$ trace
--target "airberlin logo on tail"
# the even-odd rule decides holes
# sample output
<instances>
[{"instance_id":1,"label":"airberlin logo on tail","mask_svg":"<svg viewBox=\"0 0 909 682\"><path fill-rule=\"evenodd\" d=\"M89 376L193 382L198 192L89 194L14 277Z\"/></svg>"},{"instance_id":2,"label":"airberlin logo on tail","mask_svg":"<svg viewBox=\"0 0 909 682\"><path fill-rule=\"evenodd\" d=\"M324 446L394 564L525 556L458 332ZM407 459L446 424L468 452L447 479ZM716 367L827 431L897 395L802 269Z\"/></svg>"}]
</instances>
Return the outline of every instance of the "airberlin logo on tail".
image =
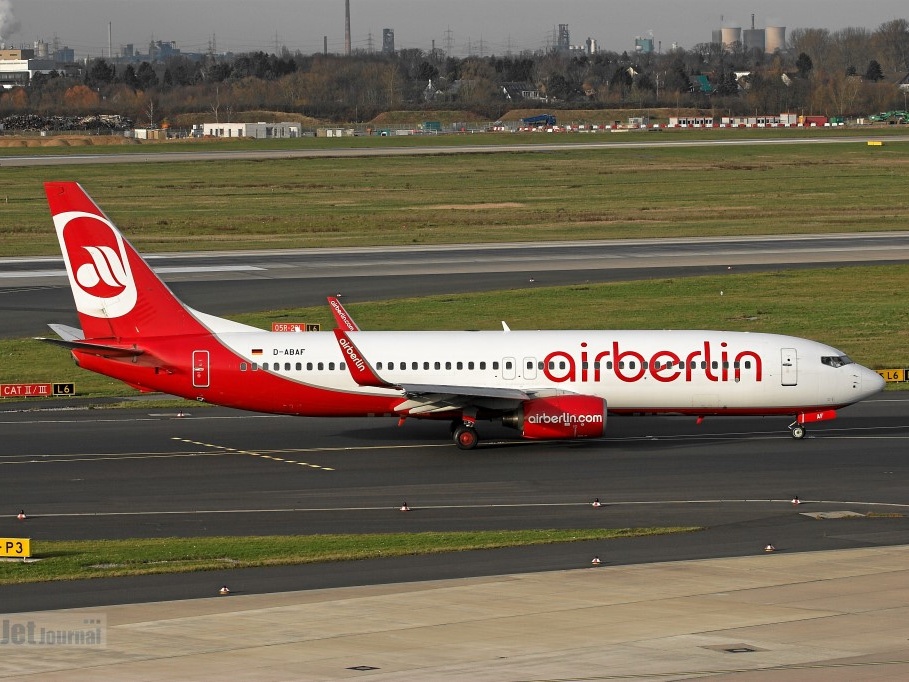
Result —
<instances>
[{"instance_id":1,"label":"airberlin logo on tail","mask_svg":"<svg viewBox=\"0 0 909 682\"><path fill-rule=\"evenodd\" d=\"M118 295L123 292L129 281L123 263L113 249L107 246L83 246L84 251L88 253L91 260L75 268L75 277L78 284L86 291L103 298L107 298Z\"/></svg>"},{"instance_id":2,"label":"airberlin logo on tail","mask_svg":"<svg viewBox=\"0 0 909 682\"><path fill-rule=\"evenodd\" d=\"M134 307L137 299L137 292L127 256L126 244L114 226L101 216L89 213L74 211L55 215L54 220L67 268L77 308L80 313L101 318L113 318L125 315Z\"/></svg>"}]
</instances>

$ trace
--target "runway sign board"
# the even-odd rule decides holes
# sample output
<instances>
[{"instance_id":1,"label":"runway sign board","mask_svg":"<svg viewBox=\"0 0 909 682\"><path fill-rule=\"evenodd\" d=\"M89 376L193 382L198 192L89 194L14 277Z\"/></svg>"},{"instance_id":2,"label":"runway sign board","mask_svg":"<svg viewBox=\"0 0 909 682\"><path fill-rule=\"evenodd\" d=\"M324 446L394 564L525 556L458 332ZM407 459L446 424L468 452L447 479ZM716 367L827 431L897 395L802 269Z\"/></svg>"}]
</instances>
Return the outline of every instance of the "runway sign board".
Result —
<instances>
[{"instance_id":1,"label":"runway sign board","mask_svg":"<svg viewBox=\"0 0 909 682\"><path fill-rule=\"evenodd\" d=\"M888 382L904 382L909 381L909 370L905 369L884 369L882 370L875 370Z\"/></svg>"},{"instance_id":2,"label":"runway sign board","mask_svg":"<svg viewBox=\"0 0 909 682\"><path fill-rule=\"evenodd\" d=\"M31 556L30 547L30 538L0 538L0 557L5 558L27 558Z\"/></svg>"},{"instance_id":3,"label":"runway sign board","mask_svg":"<svg viewBox=\"0 0 909 682\"><path fill-rule=\"evenodd\" d=\"M70 395L75 395L74 383L17 383L15 384L0 384L0 398L44 397Z\"/></svg>"},{"instance_id":4,"label":"runway sign board","mask_svg":"<svg viewBox=\"0 0 909 682\"><path fill-rule=\"evenodd\" d=\"M320 331L320 324L316 323L312 323L298 322L294 323L288 322L272 322L272 332L301 332Z\"/></svg>"}]
</instances>

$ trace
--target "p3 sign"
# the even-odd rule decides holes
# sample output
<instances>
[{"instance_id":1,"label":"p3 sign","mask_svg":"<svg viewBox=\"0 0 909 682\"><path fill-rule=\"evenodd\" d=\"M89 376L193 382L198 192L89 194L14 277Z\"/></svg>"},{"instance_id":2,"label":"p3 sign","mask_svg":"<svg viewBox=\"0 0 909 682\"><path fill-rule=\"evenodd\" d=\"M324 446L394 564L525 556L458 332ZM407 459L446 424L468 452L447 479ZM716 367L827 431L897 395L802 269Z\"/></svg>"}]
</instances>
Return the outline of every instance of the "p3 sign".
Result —
<instances>
[{"instance_id":1,"label":"p3 sign","mask_svg":"<svg viewBox=\"0 0 909 682\"><path fill-rule=\"evenodd\" d=\"M9 558L27 558L31 556L30 547L30 538L0 538L0 557Z\"/></svg>"}]
</instances>

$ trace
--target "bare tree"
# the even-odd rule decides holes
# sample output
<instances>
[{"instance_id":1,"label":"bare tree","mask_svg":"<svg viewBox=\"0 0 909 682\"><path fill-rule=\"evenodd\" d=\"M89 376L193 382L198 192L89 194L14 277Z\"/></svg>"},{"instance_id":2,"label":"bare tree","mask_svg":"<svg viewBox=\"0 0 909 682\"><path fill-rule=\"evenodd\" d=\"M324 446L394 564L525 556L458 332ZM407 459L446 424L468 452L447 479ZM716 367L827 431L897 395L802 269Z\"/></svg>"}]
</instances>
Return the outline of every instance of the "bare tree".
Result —
<instances>
[{"instance_id":1,"label":"bare tree","mask_svg":"<svg viewBox=\"0 0 909 682\"><path fill-rule=\"evenodd\" d=\"M900 73L909 69L909 22L905 19L895 19L881 25L872 36L872 42L878 60L885 74Z\"/></svg>"},{"instance_id":2,"label":"bare tree","mask_svg":"<svg viewBox=\"0 0 909 682\"><path fill-rule=\"evenodd\" d=\"M215 117L215 123L219 123L220 97L220 86L216 85L215 90L215 98L210 107Z\"/></svg>"}]
</instances>

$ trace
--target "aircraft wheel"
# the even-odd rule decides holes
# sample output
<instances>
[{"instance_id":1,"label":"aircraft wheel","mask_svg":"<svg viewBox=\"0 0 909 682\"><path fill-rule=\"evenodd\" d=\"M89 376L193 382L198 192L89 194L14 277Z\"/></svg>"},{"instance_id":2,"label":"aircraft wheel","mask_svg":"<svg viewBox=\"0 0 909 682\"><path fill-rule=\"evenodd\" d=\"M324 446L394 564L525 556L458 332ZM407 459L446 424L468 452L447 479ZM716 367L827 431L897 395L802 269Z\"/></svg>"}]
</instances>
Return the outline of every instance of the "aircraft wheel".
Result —
<instances>
[{"instance_id":1,"label":"aircraft wheel","mask_svg":"<svg viewBox=\"0 0 909 682\"><path fill-rule=\"evenodd\" d=\"M799 440L804 438L806 434L805 428L801 425L794 425L791 430L791 434L793 438Z\"/></svg>"},{"instance_id":2,"label":"aircraft wheel","mask_svg":"<svg viewBox=\"0 0 909 682\"><path fill-rule=\"evenodd\" d=\"M462 425L455 430L454 435L455 442L460 449L465 450L470 450L476 448L479 439L476 429Z\"/></svg>"}]
</instances>

